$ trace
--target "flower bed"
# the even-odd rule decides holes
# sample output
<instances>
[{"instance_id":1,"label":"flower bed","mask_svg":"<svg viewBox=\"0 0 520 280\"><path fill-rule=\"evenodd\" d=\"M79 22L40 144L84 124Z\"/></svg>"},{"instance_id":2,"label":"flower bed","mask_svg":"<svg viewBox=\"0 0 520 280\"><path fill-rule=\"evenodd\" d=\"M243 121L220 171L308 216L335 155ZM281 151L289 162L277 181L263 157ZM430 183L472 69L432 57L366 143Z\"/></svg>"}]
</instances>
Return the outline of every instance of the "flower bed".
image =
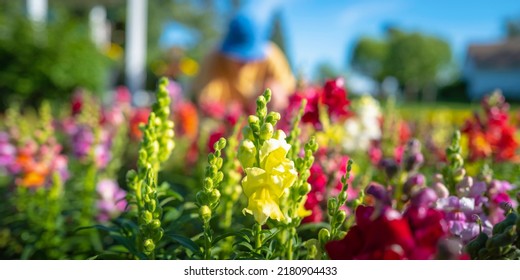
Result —
<instances>
[{"instance_id":1,"label":"flower bed","mask_svg":"<svg viewBox=\"0 0 520 280\"><path fill-rule=\"evenodd\" d=\"M183 99L178 87L163 78L158 85L156 101L151 108L135 108L130 105L129 92L120 87L111 106L105 106L86 93L76 93L68 108L54 109L44 102L37 112L12 106L3 116L0 131L0 193L3 202L0 206L0 257L10 259L398 259L520 259L519 219L517 214L518 156L517 127L506 102L499 93L494 93L482 101L482 112L464 116L464 121L447 118L404 118L391 100L382 105L371 97L349 98L341 79L329 80L323 85L301 89L290 97L288 110L281 112L269 111L272 91L268 90L258 97L254 113L249 116L235 107L208 103L201 109Z\"/></svg>"}]
</instances>

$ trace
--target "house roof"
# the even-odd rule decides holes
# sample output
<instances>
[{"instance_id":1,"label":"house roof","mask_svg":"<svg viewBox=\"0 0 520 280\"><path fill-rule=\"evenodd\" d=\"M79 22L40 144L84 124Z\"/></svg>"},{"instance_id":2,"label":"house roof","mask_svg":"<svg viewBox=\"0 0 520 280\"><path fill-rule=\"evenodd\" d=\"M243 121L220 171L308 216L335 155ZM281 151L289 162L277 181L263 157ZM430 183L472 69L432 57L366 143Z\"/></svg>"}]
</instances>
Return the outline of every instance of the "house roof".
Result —
<instances>
[{"instance_id":1,"label":"house roof","mask_svg":"<svg viewBox=\"0 0 520 280\"><path fill-rule=\"evenodd\" d=\"M496 44L474 44L469 46L468 51L468 58L475 62L475 67L489 69L505 69L520 68L520 39L512 39Z\"/></svg>"}]
</instances>

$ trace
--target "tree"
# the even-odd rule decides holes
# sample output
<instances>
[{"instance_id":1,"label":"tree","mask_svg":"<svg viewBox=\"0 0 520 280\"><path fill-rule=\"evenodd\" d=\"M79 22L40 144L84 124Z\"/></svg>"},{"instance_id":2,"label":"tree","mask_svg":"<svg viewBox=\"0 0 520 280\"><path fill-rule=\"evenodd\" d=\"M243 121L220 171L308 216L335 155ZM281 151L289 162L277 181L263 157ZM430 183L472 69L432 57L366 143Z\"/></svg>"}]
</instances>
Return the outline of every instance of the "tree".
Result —
<instances>
[{"instance_id":1,"label":"tree","mask_svg":"<svg viewBox=\"0 0 520 280\"><path fill-rule=\"evenodd\" d=\"M367 37L361 37L356 44L353 55L352 62L352 67L357 71L364 74L372 77L380 82L385 78L381 76L383 67L383 63L385 58L387 54L387 44L385 41Z\"/></svg>"},{"instance_id":2,"label":"tree","mask_svg":"<svg viewBox=\"0 0 520 280\"><path fill-rule=\"evenodd\" d=\"M329 62L321 61L318 65L316 69L316 80L322 83L326 81L328 79L340 76L340 71L333 65Z\"/></svg>"},{"instance_id":3,"label":"tree","mask_svg":"<svg viewBox=\"0 0 520 280\"><path fill-rule=\"evenodd\" d=\"M394 76L405 90L407 100L413 100L417 98L418 92L422 90L427 99L432 99L432 95L435 94L435 87L438 75L449 63L451 59L451 51L448 43L441 39L436 37L423 34L416 32L408 33L395 28L388 28L385 36L382 40L366 37L361 38L356 44L351 62L353 67L357 70L379 81L388 76Z\"/></svg>"},{"instance_id":4,"label":"tree","mask_svg":"<svg viewBox=\"0 0 520 280\"><path fill-rule=\"evenodd\" d=\"M272 41L279 46L282 51L286 54L288 60L290 65L292 63L287 55L287 48L285 35L282 16L282 13L279 11L274 14L273 19L272 32L271 37L271 41Z\"/></svg>"},{"instance_id":5,"label":"tree","mask_svg":"<svg viewBox=\"0 0 520 280\"><path fill-rule=\"evenodd\" d=\"M506 34L508 39L520 38L520 19L513 19L511 20L507 20L506 25Z\"/></svg>"}]
</instances>

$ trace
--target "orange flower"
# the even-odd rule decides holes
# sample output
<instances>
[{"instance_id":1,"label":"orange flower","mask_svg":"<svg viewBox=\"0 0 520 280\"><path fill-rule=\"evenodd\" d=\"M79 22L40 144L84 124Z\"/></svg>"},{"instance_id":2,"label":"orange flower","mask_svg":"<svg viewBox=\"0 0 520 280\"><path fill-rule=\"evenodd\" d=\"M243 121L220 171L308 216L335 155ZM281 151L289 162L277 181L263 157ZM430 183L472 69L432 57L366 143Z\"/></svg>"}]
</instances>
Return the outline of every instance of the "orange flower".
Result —
<instances>
[{"instance_id":1,"label":"orange flower","mask_svg":"<svg viewBox=\"0 0 520 280\"><path fill-rule=\"evenodd\" d=\"M181 102L176 106L175 115L176 121L174 122L179 124L180 135L183 135L192 140L197 136L199 120L198 119L198 113L196 107L190 102Z\"/></svg>"}]
</instances>

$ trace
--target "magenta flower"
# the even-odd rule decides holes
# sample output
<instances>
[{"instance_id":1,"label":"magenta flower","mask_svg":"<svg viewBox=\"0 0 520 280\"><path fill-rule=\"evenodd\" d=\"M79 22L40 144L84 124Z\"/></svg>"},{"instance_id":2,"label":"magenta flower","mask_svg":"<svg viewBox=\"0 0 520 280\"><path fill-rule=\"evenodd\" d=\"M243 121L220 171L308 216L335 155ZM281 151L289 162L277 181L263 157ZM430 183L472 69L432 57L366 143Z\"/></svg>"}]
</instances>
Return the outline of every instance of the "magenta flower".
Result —
<instances>
[{"instance_id":1,"label":"magenta flower","mask_svg":"<svg viewBox=\"0 0 520 280\"><path fill-rule=\"evenodd\" d=\"M8 134L4 132L0 132L0 168L7 168L13 164L15 160L16 153L16 149L13 145L9 143L9 136Z\"/></svg>"},{"instance_id":2,"label":"magenta flower","mask_svg":"<svg viewBox=\"0 0 520 280\"><path fill-rule=\"evenodd\" d=\"M96 189L99 195L99 199L97 203L97 207L99 211L98 217L97 217L100 222L105 222L119 215L124 212L127 206L127 203L125 199L126 195L126 192L118 186L117 182L110 179L103 179L98 182Z\"/></svg>"},{"instance_id":3,"label":"magenta flower","mask_svg":"<svg viewBox=\"0 0 520 280\"><path fill-rule=\"evenodd\" d=\"M488 208L489 210L489 214L488 218L490 222L494 225L500 222L505 219L505 211L503 205L508 204L514 208L518 207L517 206L517 202L511 199L507 192L513 190L515 187L507 181L492 180L487 191L487 194L489 198Z\"/></svg>"}]
</instances>

